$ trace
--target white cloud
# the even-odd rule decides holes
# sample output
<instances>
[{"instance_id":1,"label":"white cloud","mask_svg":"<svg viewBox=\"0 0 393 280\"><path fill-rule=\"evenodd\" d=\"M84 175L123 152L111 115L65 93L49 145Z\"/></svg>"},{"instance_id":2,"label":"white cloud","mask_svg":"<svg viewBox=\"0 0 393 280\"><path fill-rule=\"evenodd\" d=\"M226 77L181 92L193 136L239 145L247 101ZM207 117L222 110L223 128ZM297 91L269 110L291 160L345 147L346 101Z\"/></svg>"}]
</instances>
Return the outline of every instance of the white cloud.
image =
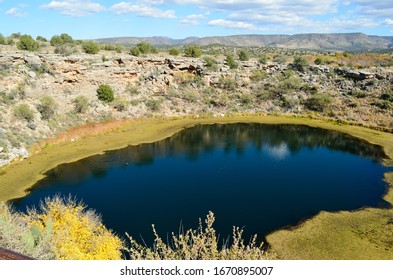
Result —
<instances>
[{"instance_id":1,"label":"white cloud","mask_svg":"<svg viewBox=\"0 0 393 280\"><path fill-rule=\"evenodd\" d=\"M202 14L194 14L184 17L180 22L181 24L186 25L195 25L199 24L201 19L205 18L206 16Z\"/></svg>"},{"instance_id":2,"label":"white cloud","mask_svg":"<svg viewBox=\"0 0 393 280\"><path fill-rule=\"evenodd\" d=\"M15 8L12 8L7 11L6 12L7 15L10 15L18 17L22 17L28 15L22 11L18 8L14 7Z\"/></svg>"},{"instance_id":3,"label":"white cloud","mask_svg":"<svg viewBox=\"0 0 393 280\"><path fill-rule=\"evenodd\" d=\"M227 20L221 19L215 19L217 20L212 20L208 22L208 25L216 26L220 26L228 28L245 29L249 30L253 30L258 29L252 24L244 22Z\"/></svg>"},{"instance_id":4,"label":"white cloud","mask_svg":"<svg viewBox=\"0 0 393 280\"><path fill-rule=\"evenodd\" d=\"M146 17L163 18L171 19L176 18L175 11L173 10L162 10L148 5L142 4L135 4L123 2L116 4L111 7L110 10L118 14L127 14L131 13ZM144 1L146 2L150 2L150 4L161 2L162 1Z\"/></svg>"},{"instance_id":5,"label":"white cloud","mask_svg":"<svg viewBox=\"0 0 393 280\"><path fill-rule=\"evenodd\" d=\"M42 8L55 10L65 15L70 16L77 17L90 15L101 11L105 10L105 7L98 3L93 2L89 0L70 0L66 1L53 1L47 4L42 5Z\"/></svg>"},{"instance_id":6,"label":"white cloud","mask_svg":"<svg viewBox=\"0 0 393 280\"><path fill-rule=\"evenodd\" d=\"M392 0L357 0L353 1L357 4L356 12L360 14L365 15L381 18L391 17L393 13L393 7Z\"/></svg>"},{"instance_id":7,"label":"white cloud","mask_svg":"<svg viewBox=\"0 0 393 280\"><path fill-rule=\"evenodd\" d=\"M385 25L393 25L393 20L391 19L385 19L382 23Z\"/></svg>"}]
</instances>

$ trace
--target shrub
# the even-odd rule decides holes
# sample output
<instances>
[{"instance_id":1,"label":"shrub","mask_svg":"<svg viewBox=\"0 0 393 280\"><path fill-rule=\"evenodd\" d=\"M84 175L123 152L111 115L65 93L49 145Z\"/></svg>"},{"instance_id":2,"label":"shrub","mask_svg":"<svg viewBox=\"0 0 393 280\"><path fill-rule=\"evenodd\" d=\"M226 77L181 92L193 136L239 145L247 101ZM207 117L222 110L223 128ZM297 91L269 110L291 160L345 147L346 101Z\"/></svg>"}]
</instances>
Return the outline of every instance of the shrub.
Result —
<instances>
[{"instance_id":1,"label":"shrub","mask_svg":"<svg viewBox=\"0 0 393 280\"><path fill-rule=\"evenodd\" d=\"M1 34L0 35L0 45L5 45L6 43L5 37Z\"/></svg>"},{"instance_id":2,"label":"shrub","mask_svg":"<svg viewBox=\"0 0 393 280\"><path fill-rule=\"evenodd\" d=\"M307 59L303 56L299 56L295 57L293 62L291 66L292 68L296 70L301 71L303 72L308 65L308 63Z\"/></svg>"},{"instance_id":3,"label":"shrub","mask_svg":"<svg viewBox=\"0 0 393 280\"><path fill-rule=\"evenodd\" d=\"M230 69L234 69L238 67L238 65L235 61L233 55L229 54L226 57L226 62L230 68Z\"/></svg>"},{"instance_id":4,"label":"shrub","mask_svg":"<svg viewBox=\"0 0 393 280\"><path fill-rule=\"evenodd\" d=\"M388 101L389 102L393 102L393 91L389 92L386 92L382 94L381 94L379 98L382 100Z\"/></svg>"},{"instance_id":5,"label":"shrub","mask_svg":"<svg viewBox=\"0 0 393 280\"><path fill-rule=\"evenodd\" d=\"M37 36L36 39L37 41L46 42L47 42L47 39L45 37L41 36Z\"/></svg>"},{"instance_id":6,"label":"shrub","mask_svg":"<svg viewBox=\"0 0 393 280\"><path fill-rule=\"evenodd\" d=\"M99 52L100 48L98 44L92 41L85 41L84 43L83 41L82 47L83 51L88 54L97 54Z\"/></svg>"},{"instance_id":7,"label":"shrub","mask_svg":"<svg viewBox=\"0 0 393 280\"><path fill-rule=\"evenodd\" d=\"M56 35L52 36L52 37L50 41L51 46L55 46L62 45L64 44L63 40L59 35Z\"/></svg>"},{"instance_id":8,"label":"shrub","mask_svg":"<svg viewBox=\"0 0 393 280\"><path fill-rule=\"evenodd\" d=\"M169 51L169 55L178 56L180 53L180 51L176 48L170 48Z\"/></svg>"},{"instance_id":9,"label":"shrub","mask_svg":"<svg viewBox=\"0 0 393 280\"><path fill-rule=\"evenodd\" d=\"M220 77L218 82L220 87L220 88L231 91L235 89L236 87L236 81L234 79L227 77Z\"/></svg>"},{"instance_id":10,"label":"shrub","mask_svg":"<svg viewBox=\"0 0 393 280\"><path fill-rule=\"evenodd\" d=\"M29 210L26 216L30 225L36 227L39 233L44 233L48 231L52 231L51 243L53 252L57 260L114 260L121 259L122 241L103 225L99 216L92 210L88 210L86 206L71 199L63 199L56 197L51 199L46 199L41 204L39 210Z\"/></svg>"},{"instance_id":11,"label":"shrub","mask_svg":"<svg viewBox=\"0 0 393 280\"><path fill-rule=\"evenodd\" d=\"M196 58L201 56L202 55L202 51L200 47L195 45L185 46L184 52L186 57L191 57Z\"/></svg>"},{"instance_id":12,"label":"shrub","mask_svg":"<svg viewBox=\"0 0 393 280\"><path fill-rule=\"evenodd\" d=\"M314 63L317 65L322 65L324 62L322 58L318 57L314 60Z\"/></svg>"},{"instance_id":13,"label":"shrub","mask_svg":"<svg viewBox=\"0 0 393 280\"><path fill-rule=\"evenodd\" d=\"M203 57L203 58L205 65L206 68L212 71L217 71L217 62L214 58L207 56Z\"/></svg>"},{"instance_id":14,"label":"shrub","mask_svg":"<svg viewBox=\"0 0 393 280\"><path fill-rule=\"evenodd\" d=\"M12 39L11 37L7 39L6 42L7 45L14 45L15 43L13 39L13 37Z\"/></svg>"},{"instance_id":15,"label":"shrub","mask_svg":"<svg viewBox=\"0 0 393 280\"><path fill-rule=\"evenodd\" d=\"M72 54L77 52L76 46L73 44L59 44L61 45L56 45L54 52L57 54L62 54L60 55L68 56Z\"/></svg>"},{"instance_id":16,"label":"shrub","mask_svg":"<svg viewBox=\"0 0 393 280\"><path fill-rule=\"evenodd\" d=\"M151 99L149 100L147 100L144 102L145 104L148 108L149 109L154 112L158 111L160 109L162 101L161 100Z\"/></svg>"},{"instance_id":17,"label":"shrub","mask_svg":"<svg viewBox=\"0 0 393 280\"><path fill-rule=\"evenodd\" d=\"M112 102L114 99L114 92L112 88L109 85L105 84L101 84L97 90L97 95L99 100L106 102Z\"/></svg>"},{"instance_id":18,"label":"shrub","mask_svg":"<svg viewBox=\"0 0 393 280\"><path fill-rule=\"evenodd\" d=\"M37 51L39 48L39 43L33 39L30 35L22 35L17 43L17 45L18 49L22 50L33 51Z\"/></svg>"},{"instance_id":19,"label":"shrub","mask_svg":"<svg viewBox=\"0 0 393 280\"><path fill-rule=\"evenodd\" d=\"M57 104L53 98L49 96L43 96L41 99L40 104L37 105L37 109L40 114L41 114L41 118L44 120L48 120L49 119L55 114L55 110L57 109Z\"/></svg>"},{"instance_id":20,"label":"shrub","mask_svg":"<svg viewBox=\"0 0 393 280\"><path fill-rule=\"evenodd\" d=\"M134 47L130 49L130 54L134 56L139 56L141 53L139 49L140 48Z\"/></svg>"},{"instance_id":21,"label":"shrub","mask_svg":"<svg viewBox=\"0 0 393 280\"><path fill-rule=\"evenodd\" d=\"M199 226L197 230L190 229L185 232L178 235L173 234L166 245L158 234L153 224L153 231L155 238L153 248L138 244L132 237L126 234L130 242L130 247L126 249L132 260L221 260L252 260L267 259L266 255L262 247L263 244L257 245L257 235L252 237L249 244L246 245L242 237L243 230L237 227L233 227L232 244L225 244L220 250L216 233L213 225L215 218L213 213L210 211L206 218L204 228L201 220L199 220Z\"/></svg>"},{"instance_id":22,"label":"shrub","mask_svg":"<svg viewBox=\"0 0 393 280\"><path fill-rule=\"evenodd\" d=\"M137 47L142 55L143 54L156 53L157 52L156 48L151 45L150 43L145 42L141 42L136 45L136 49Z\"/></svg>"},{"instance_id":23,"label":"shrub","mask_svg":"<svg viewBox=\"0 0 393 280\"><path fill-rule=\"evenodd\" d=\"M239 54L238 55L240 61L248 61L250 58L250 54L244 50L240 50Z\"/></svg>"},{"instance_id":24,"label":"shrub","mask_svg":"<svg viewBox=\"0 0 393 280\"><path fill-rule=\"evenodd\" d=\"M27 256L38 259L45 259L47 260L55 258L50 241L52 237L52 230L41 231L38 227L29 223L29 218L22 215L24 214L17 213L3 202L0 202L0 247L2 247Z\"/></svg>"},{"instance_id":25,"label":"shrub","mask_svg":"<svg viewBox=\"0 0 393 280\"><path fill-rule=\"evenodd\" d=\"M128 106L128 102L126 100L122 99L119 98L119 99L114 100L113 105L113 106L117 111L121 112L126 110Z\"/></svg>"},{"instance_id":26,"label":"shrub","mask_svg":"<svg viewBox=\"0 0 393 280\"><path fill-rule=\"evenodd\" d=\"M29 122L33 120L34 118L34 111L26 104L22 104L18 106L14 109L14 112L15 116L19 118L24 119Z\"/></svg>"},{"instance_id":27,"label":"shrub","mask_svg":"<svg viewBox=\"0 0 393 280\"><path fill-rule=\"evenodd\" d=\"M322 93L318 93L306 100L305 105L308 109L315 111L322 112L332 103L332 99L329 95Z\"/></svg>"},{"instance_id":28,"label":"shrub","mask_svg":"<svg viewBox=\"0 0 393 280\"><path fill-rule=\"evenodd\" d=\"M262 54L260 57L259 55L258 62L262 64L266 64L268 59L266 54Z\"/></svg>"},{"instance_id":29,"label":"shrub","mask_svg":"<svg viewBox=\"0 0 393 280\"><path fill-rule=\"evenodd\" d=\"M79 95L81 96L78 96L72 101L74 105L74 109L76 113L84 113L87 109L89 105L89 103L87 97L83 96Z\"/></svg>"},{"instance_id":30,"label":"shrub","mask_svg":"<svg viewBox=\"0 0 393 280\"><path fill-rule=\"evenodd\" d=\"M265 71L259 70L255 69L257 70L253 70L250 77L251 81L257 82L255 81L261 81L265 79L268 75Z\"/></svg>"},{"instance_id":31,"label":"shrub","mask_svg":"<svg viewBox=\"0 0 393 280\"><path fill-rule=\"evenodd\" d=\"M69 35L65 33L61 34L60 36L64 44L70 44L74 43L74 42L73 38Z\"/></svg>"}]
</instances>

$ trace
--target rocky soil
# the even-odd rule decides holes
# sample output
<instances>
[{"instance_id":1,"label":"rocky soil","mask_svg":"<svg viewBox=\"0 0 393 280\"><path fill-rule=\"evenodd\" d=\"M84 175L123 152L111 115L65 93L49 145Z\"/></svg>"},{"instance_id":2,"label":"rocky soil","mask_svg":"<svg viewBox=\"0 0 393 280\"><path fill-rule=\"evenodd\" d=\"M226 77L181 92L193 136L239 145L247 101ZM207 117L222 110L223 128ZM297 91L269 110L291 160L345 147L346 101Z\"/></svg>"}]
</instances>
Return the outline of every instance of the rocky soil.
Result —
<instances>
[{"instance_id":1,"label":"rocky soil","mask_svg":"<svg viewBox=\"0 0 393 280\"><path fill-rule=\"evenodd\" d=\"M237 61L238 67L230 70L224 56L195 58L176 57L163 53L139 57L114 52L102 51L97 55L77 54L66 56L55 54L49 48L37 53L20 51L13 47L3 47L0 51L0 167L17 158L29 157L28 147L45 138L50 137L66 129L87 123L115 119L160 116L202 115L206 114L219 116L227 114L238 113L294 114L330 117L337 120L390 130L393 128L393 68L375 68L355 70L333 66L308 65L300 69L291 64L280 64L269 62L262 64L253 58L248 61ZM100 84L109 84L115 91L115 100L109 104L98 100L96 90ZM44 116L41 111L43 98L50 96L55 102L52 113ZM25 103L33 113L31 118L17 113L17 108ZM83 95L88 101L86 108L78 110L75 99Z\"/></svg>"}]
</instances>

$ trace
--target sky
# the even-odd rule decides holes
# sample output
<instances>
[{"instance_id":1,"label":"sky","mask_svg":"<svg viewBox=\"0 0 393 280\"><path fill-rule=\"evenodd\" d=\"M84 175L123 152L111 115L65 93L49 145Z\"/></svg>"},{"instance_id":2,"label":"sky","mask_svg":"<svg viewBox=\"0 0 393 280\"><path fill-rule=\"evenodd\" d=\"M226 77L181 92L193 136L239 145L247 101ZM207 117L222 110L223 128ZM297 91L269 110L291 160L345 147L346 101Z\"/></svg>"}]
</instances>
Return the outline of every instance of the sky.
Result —
<instances>
[{"instance_id":1,"label":"sky","mask_svg":"<svg viewBox=\"0 0 393 280\"><path fill-rule=\"evenodd\" d=\"M49 39L56 34L67 33L75 39L91 39L130 36L142 37L163 36L179 39L189 37L220 36L246 34L289 34L312 33L340 33L361 32L371 35L393 36L393 0L301 0L297 1L287 0L221 0L217 1L207 0L139 0L131 1L111 0L107 1L93 0L67 0L63 1L35 0L0 0L0 33L6 36L16 32L23 34L29 34L35 37L39 35Z\"/></svg>"}]
</instances>

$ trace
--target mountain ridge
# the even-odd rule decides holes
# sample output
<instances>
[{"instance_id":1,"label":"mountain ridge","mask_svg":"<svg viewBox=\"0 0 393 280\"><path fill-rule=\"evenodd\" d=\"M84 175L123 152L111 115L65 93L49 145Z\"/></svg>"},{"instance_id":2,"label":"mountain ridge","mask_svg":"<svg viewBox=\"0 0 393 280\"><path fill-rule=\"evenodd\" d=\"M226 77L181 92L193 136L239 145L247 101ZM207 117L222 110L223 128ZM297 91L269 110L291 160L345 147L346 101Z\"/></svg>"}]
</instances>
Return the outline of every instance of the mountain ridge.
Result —
<instances>
[{"instance_id":1,"label":"mountain ridge","mask_svg":"<svg viewBox=\"0 0 393 280\"><path fill-rule=\"evenodd\" d=\"M275 35L263 35L253 34L241 35L219 36L195 37L189 37L182 39L173 39L169 37L162 36L146 37L119 37L94 39L94 41L101 43L112 44L134 45L141 42L147 42L157 46L189 45L194 44L204 46L216 44L221 45L239 47L273 47L295 49L320 50L360 51L368 50L385 49L393 48L393 36L389 36L367 35L363 33L304 33L306 34L283 35L279 34Z\"/></svg>"}]
</instances>

